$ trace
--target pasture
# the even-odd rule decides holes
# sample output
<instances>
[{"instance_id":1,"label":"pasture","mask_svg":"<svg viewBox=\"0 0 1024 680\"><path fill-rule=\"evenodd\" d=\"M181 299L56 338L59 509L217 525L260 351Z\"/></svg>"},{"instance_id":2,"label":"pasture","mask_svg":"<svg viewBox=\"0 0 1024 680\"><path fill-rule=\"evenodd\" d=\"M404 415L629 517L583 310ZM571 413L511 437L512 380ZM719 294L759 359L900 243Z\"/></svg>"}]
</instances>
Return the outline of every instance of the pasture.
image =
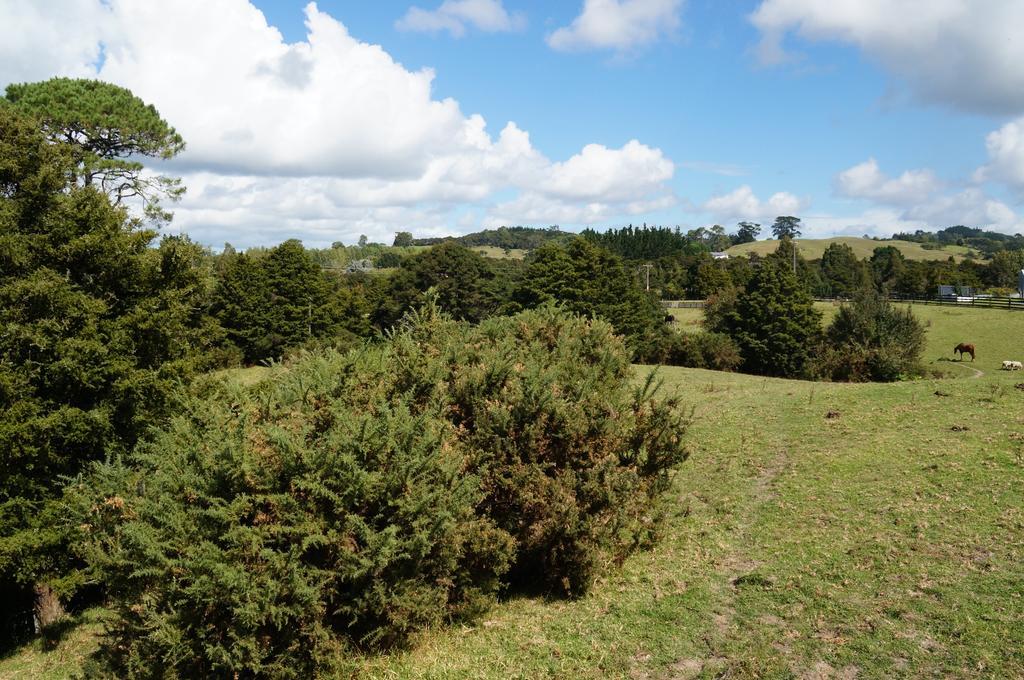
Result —
<instances>
[{"instance_id":1,"label":"pasture","mask_svg":"<svg viewBox=\"0 0 1024 680\"><path fill-rule=\"evenodd\" d=\"M960 261L971 251L968 247L949 245L933 250L925 249L920 243L898 240L885 240L879 241L857 237L836 237L825 239L808 239L800 238L796 240L799 253L805 258L811 260L821 258L826 248L833 243L842 243L850 246L858 259L870 258L875 248L889 246L893 246L899 249L907 260L944 260L951 256ZM778 240L768 239L733 246L726 251L731 256L748 255L753 252L763 256L775 252L778 246Z\"/></svg>"},{"instance_id":2,"label":"pasture","mask_svg":"<svg viewBox=\"0 0 1024 680\"><path fill-rule=\"evenodd\" d=\"M1015 386L1024 376L998 370L1002 359L1024 359L1024 313L915 306L929 330L925 362L952 377L891 384L812 383L671 367L658 369L667 390L677 391L695 408L690 457L677 471L661 543L609 570L589 595L575 602L514 595L474 623L421 633L407 650L355 660L354 673L376 678L606 678L785 677L805 678L1023 676L1024 667L1024 390ZM0 678L69 677L92 648L103 612L95 609L50 652L37 641L0 660ZM950 362L952 346L963 340L978 345L977 362ZM265 378L265 370L228 376L247 381ZM637 366L638 378L651 368Z\"/></svg>"},{"instance_id":3,"label":"pasture","mask_svg":"<svg viewBox=\"0 0 1024 680\"><path fill-rule=\"evenodd\" d=\"M498 259L513 259L520 260L524 259L528 251L524 249L505 249L495 246L470 246L469 249L483 256Z\"/></svg>"}]
</instances>

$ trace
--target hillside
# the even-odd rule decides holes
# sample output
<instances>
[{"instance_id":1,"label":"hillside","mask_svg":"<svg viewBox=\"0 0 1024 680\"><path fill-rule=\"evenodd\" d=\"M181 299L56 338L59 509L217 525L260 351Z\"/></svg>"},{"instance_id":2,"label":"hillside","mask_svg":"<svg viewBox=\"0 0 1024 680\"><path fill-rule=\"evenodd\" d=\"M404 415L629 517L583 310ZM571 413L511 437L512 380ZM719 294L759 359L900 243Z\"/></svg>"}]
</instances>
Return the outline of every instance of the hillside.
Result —
<instances>
[{"instance_id":1,"label":"hillside","mask_svg":"<svg viewBox=\"0 0 1024 680\"><path fill-rule=\"evenodd\" d=\"M870 258L875 248L887 246L894 246L899 249L907 260L944 260L952 255L959 261L970 251L967 247L948 245L936 250L925 249L921 243L896 240L877 241L860 237L837 237L826 239L796 239L800 254L805 258L811 260L821 258L826 248L833 243L842 243L850 246L858 258ZM725 251L732 256L748 255L753 252L763 256L775 251L778 246L778 240L762 240L734 246Z\"/></svg>"},{"instance_id":2,"label":"hillside","mask_svg":"<svg viewBox=\"0 0 1024 680\"><path fill-rule=\"evenodd\" d=\"M1024 605L1018 589L1024 577L1020 537L1024 531L1024 458L1021 374L997 371L1000 359L1023 358L1012 338L1024 330L1024 313L914 306L929 327L925 362L961 378L861 385L800 382L682 368L661 368L667 389L679 392L696 411L689 437L693 454L676 475L661 543L610 571L587 597L570 602L522 595L508 599L475 622L419 634L407 651L356 658L357 675L384 678L610 677L615 678L776 677L1021 677L1024 673ZM49 653L36 641L0 660L0 678L68 677L80 670L83 657L93 650L104 612L94 609ZM980 356L975 364L946 362L954 339L976 341Z\"/></svg>"}]
</instances>

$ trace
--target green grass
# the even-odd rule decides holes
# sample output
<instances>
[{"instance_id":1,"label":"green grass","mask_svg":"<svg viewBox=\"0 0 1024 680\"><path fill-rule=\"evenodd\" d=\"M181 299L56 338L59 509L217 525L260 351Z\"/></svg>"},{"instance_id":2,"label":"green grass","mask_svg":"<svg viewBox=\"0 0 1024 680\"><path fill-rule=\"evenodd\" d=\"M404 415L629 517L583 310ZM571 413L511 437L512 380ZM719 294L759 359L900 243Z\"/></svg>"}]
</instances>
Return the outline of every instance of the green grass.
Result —
<instances>
[{"instance_id":1,"label":"green grass","mask_svg":"<svg viewBox=\"0 0 1024 680\"><path fill-rule=\"evenodd\" d=\"M675 318L675 327L680 330L686 332L698 332L701 328L704 316L701 308L669 308L665 310Z\"/></svg>"},{"instance_id":2,"label":"green grass","mask_svg":"<svg viewBox=\"0 0 1024 680\"><path fill-rule=\"evenodd\" d=\"M878 241L857 237L837 237L826 239L797 239L798 252L807 259L820 259L828 246L833 243L844 243L850 246L859 259L871 257L875 248L891 245L897 247L908 260L944 260L953 255L959 262L971 249L962 246L950 245L938 250L927 250L919 243L897 240ZM778 240L762 240L730 247L727 251L731 256L747 255L753 252L763 256L774 252L778 246Z\"/></svg>"},{"instance_id":3,"label":"green grass","mask_svg":"<svg viewBox=\"0 0 1024 680\"><path fill-rule=\"evenodd\" d=\"M83 663L98 647L98 637L102 630L102 618L106 612L99 608L93 608L66 622L61 631L63 634L46 644L42 639L37 639L25 645L6 657L0 655L0 680L63 680L80 675Z\"/></svg>"},{"instance_id":4,"label":"green grass","mask_svg":"<svg viewBox=\"0 0 1024 680\"><path fill-rule=\"evenodd\" d=\"M528 251L523 249L509 249L506 253L506 249L494 246L470 246L470 250L487 257L498 259L512 259L523 260Z\"/></svg>"},{"instance_id":5,"label":"green grass","mask_svg":"<svg viewBox=\"0 0 1024 680\"><path fill-rule=\"evenodd\" d=\"M607 571L588 596L572 602L519 596L502 603L474 623L423 632L407 650L358 660L363 675L378 678L486 678L1019 677L1024 676L1024 394L1024 374L997 371L1001 359L1023 358L1024 313L914 306L929 330L925 361L964 378L861 385L798 382L683 368L660 368L668 390L678 391L696 410L689 437L692 456L676 473L662 542ZM77 627L55 651L43 652L37 642L0 661L0 677L66 677L95 644L96 622ZM979 378L964 365L944 361L959 340L977 344Z\"/></svg>"}]
</instances>

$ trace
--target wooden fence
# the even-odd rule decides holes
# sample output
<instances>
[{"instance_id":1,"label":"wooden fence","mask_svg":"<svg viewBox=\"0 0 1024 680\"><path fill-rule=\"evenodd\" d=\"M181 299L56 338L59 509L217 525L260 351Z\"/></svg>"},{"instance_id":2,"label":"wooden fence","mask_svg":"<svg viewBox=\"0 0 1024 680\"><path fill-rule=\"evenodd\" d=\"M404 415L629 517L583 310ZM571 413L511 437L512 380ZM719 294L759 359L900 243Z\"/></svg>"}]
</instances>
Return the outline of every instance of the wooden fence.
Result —
<instances>
[{"instance_id":1,"label":"wooden fence","mask_svg":"<svg viewBox=\"0 0 1024 680\"><path fill-rule=\"evenodd\" d=\"M964 307L1020 310L1024 311L1024 299L1020 298L1001 297L937 298L914 298L893 296L891 300L911 304L938 305Z\"/></svg>"},{"instance_id":2,"label":"wooden fence","mask_svg":"<svg viewBox=\"0 0 1024 680\"><path fill-rule=\"evenodd\" d=\"M892 296L892 301L913 304L955 306L962 307L1020 310L1024 311L1024 299L1020 298L1001 297L941 298L920 298ZM705 306L705 302L700 300L662 300L661 305L665 308L690 308L701 309ZM840 303L844 301L828 298L815 298L820 302Z\"/></svg>"}]
</instances>

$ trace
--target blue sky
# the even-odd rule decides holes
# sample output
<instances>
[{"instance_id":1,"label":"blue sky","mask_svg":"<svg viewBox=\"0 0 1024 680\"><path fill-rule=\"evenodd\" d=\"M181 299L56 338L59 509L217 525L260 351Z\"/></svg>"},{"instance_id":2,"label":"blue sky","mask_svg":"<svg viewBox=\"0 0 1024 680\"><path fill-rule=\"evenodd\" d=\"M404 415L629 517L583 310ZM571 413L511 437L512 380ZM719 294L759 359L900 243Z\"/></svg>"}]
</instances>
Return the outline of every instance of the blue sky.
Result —
<instances>
[{"instance_id":1,"label":"blue sky","mask_svg":"<svg viewBox=\"0 0 1024 680\"><path fill-rule=\"evenodd\" d=\"M573 229L645 222L693 227L748 219L767 224L779 212L804 217L806 235L873 234L962 223L1014 233L1024 228L1024 47L1011 31L1024 23L1024 2L988 0L827 2L823 0L463 0L377 1L182 0L157 13L142 0L55 0L42 8L27 0L0 0L0 83L62 75L100 77L129 87L160 110L184 135L190 148L163 170L183 175L189 190L172 227L211 245L273 243L296 235L312 245L359 238L386 240L399 228L419 234L460 233L498 224L560 225Z\"/></svg>"}]
</instances>

